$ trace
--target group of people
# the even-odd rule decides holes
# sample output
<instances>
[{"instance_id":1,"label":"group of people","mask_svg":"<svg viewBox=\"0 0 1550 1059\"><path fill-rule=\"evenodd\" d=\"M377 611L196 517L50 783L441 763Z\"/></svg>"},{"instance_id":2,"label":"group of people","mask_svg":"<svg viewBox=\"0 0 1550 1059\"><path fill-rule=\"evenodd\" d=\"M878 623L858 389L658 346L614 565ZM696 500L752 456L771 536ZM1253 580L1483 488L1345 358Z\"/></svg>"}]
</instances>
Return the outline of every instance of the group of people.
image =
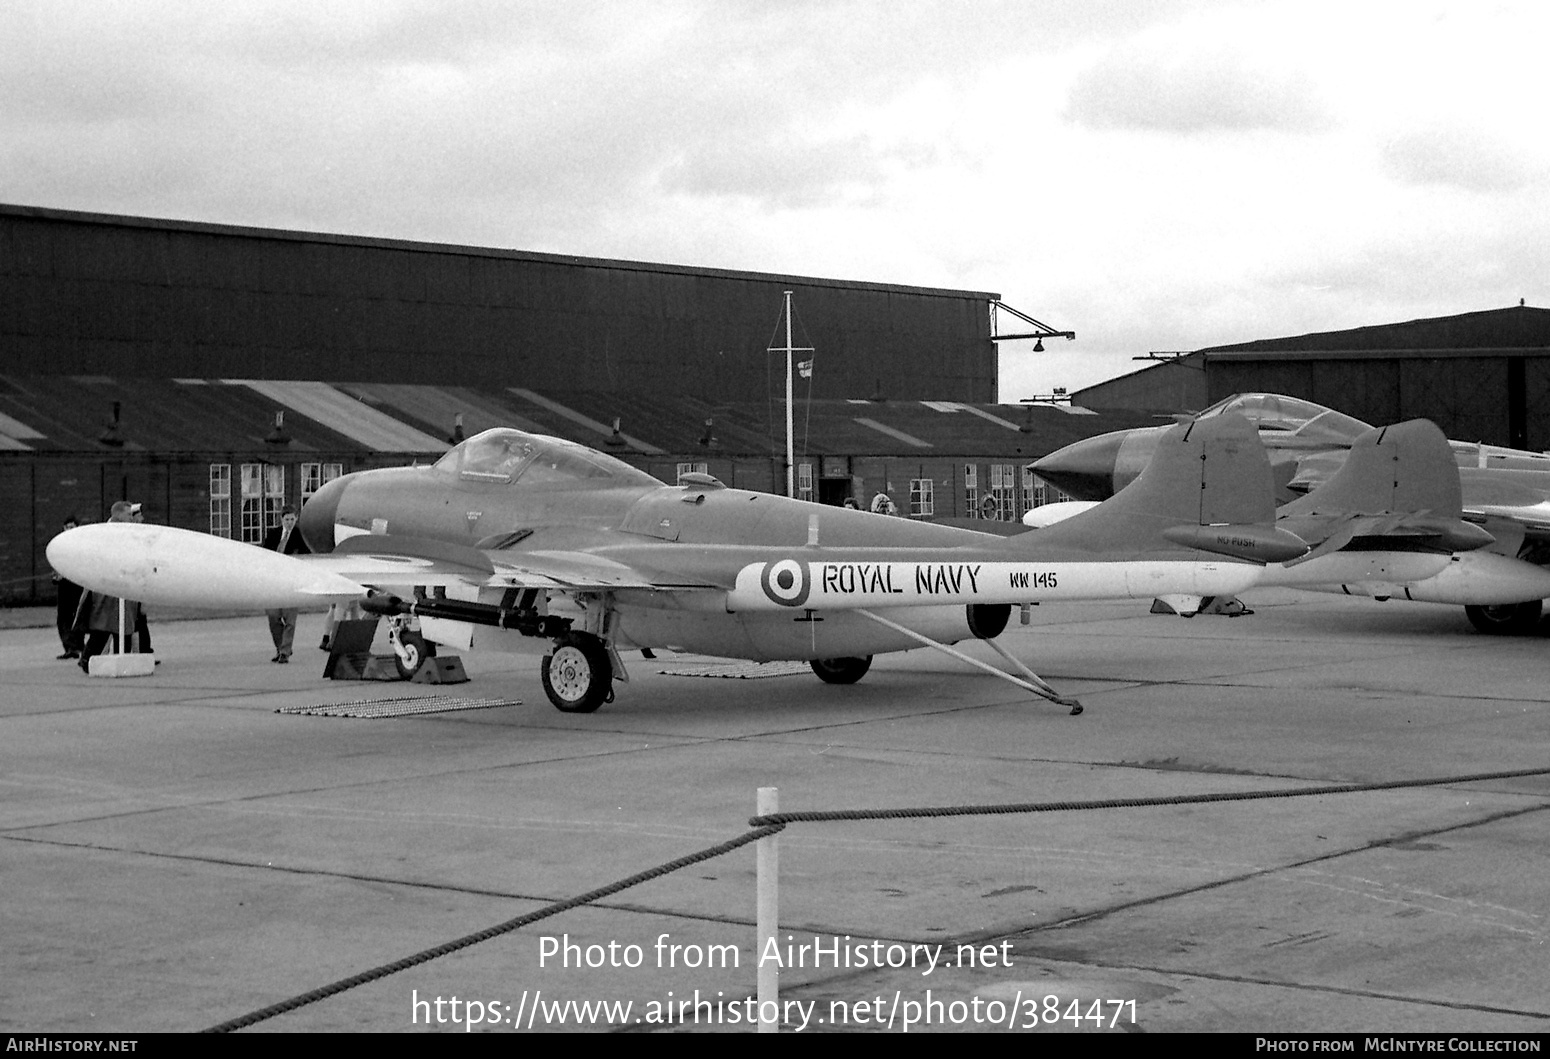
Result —
<instances>
[{"instance_id":1,"label":"group of people","mask_svg":"<svg viewBox=\"0 0 1550 1059\"><path fill-rule=\"evenodd\" d=\"M140 603L88 590L55 572L53 578L57 591L57 628L63 649L58 660L76 659L82 671L90 673L89 659L104 652L111 642L116 652L133 650L153 654L146 614ZM293 507L283 507L279 524L268 531L262 546L286 554L306 554L310 551L297 527L298 517ZM290 608L266 611L275 651L272 662L286 664L292 653L298 609ZM108 521L144 523L141 503L122 500L113 503ZM76 528L81 521L72 515L63 521L64 531ZM123 609L122 626L127 643L119 644L121 604Z\"/></svg>"},{"instance_id":2,"label":"group of people","mask_svg":"<svg viewBox=\"0 0 1550 1059\"><path fill-rule=\"evenodd\" d=\"M75 659L84 672L90 672L89 663L93 656L103 653L111 642L115 651L128 650L129 644L119 644L120 629L140 653L153 653L147 619L139 603L84 589L55 572L54 577L57 588L57 627L63 649L58 660ZM119 500L111 507L109 522L144 522L141 503ZM72 516L64 520L63 529L70 530L79 526L79 520Z\"/></svg>"}]
</instances>

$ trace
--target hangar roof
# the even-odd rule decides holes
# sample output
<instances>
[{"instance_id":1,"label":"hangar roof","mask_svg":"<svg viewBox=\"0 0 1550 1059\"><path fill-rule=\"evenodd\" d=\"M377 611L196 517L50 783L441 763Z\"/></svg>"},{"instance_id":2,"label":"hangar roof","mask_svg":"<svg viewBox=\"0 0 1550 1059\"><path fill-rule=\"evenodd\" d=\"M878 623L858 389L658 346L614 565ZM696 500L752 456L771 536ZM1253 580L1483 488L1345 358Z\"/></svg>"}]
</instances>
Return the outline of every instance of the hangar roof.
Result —
<instances>
[{"instance_id":1,"label":"hangar roof","mask_svg":"<svg viewBox=\"0 0 1550 1059\"><path fill-rule=\"evenodd\" d=\"M518 387L475 391L465 387L404 384L114 378L99 376L0 376L0 450L100 454L113 451L159 453L254 451L427 455L447 450L458 415L465 436L498 424L560 436L627 457L703 454L708 458L780 456L785 450L784 401L713 403L686 396L577 392L549 395ZM797 452L837 455L982 458L988 455L1034 458L1092 434L1155 422L1141 413L1090 411L1050 405L993 405L907 400L880 401L829 399L798 403L793 414ZM116 404L118 448L101 441L112 423ZM275 442L277 412L283 412L283 445Z\"/></svg>"},{"instance_id":2,"label":"hangar roof","mask_svg":"<svg viewBox=\"0 0 1550 1059\"><path fill-rule=\"evenodd\" d=\"M1236 359L1228 354L1264 354L1345 352L1442 355L1500 355L1504 352L1550 351L1550 309L1520 306L1402 322L1210 347L1196 351L1210 355L1211 359Z\"/></svg>"},{"instance_id":3,"label":"hangar roof","mask_svg":"<svg viewBox=\"0 0 1550 1059\"><path fill-rule=\"evenodd\" d=\"M795 283L806 286L833 287L998 301L1001 294L995 293L725 269L618 259L591 258L573 255L375 237L264 228L202 222L95 213L24 205L0 203L0 214L90 225L104 225L287 241L381 248L432 254L442 254L573 265L638 272L652 272Z\"/></svg>"}]
</instances>

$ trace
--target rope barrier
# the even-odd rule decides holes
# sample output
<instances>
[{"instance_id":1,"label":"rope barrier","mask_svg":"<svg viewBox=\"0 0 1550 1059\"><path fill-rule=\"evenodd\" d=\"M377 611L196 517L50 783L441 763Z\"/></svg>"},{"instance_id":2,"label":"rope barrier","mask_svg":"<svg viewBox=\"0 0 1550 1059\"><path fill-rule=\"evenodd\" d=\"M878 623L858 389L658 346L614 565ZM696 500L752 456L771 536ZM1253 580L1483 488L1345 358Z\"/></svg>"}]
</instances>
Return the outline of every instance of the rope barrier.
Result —
<instances>
[{"instance_id":1,"label":"rope barrier","mask_svg":"<svg viewBox=\"0 0 1550 1059\"><path fill-rule=\"evenodd\" d=\"M750 818L750 832L575 897L545 907L466 936L355 975L217 1025L202 1032L217 1033L232 1032L498 936L731 851L780 832L789 824L798 823L1012 814L1178 805L1304 797L1445 785L1550 774L1550 767L1413 780L1160 797L891 809L784 812Z\"/></svg>"},{"instance_id":2,"label":"rope barrier","mask_svg":"<svg viewBox=\"0 0 1550 1059\"><path fill-rule=\"evenodd\" d=\"M4 580L0 580L0 586L6 586L33 582L53 577L53 573L49 572L13 578Z\"/></svg>"},{"instance_id":3,"label":"rope barrier","mask_svg":"<svg viewBox=\"0 0 1550 1059\"><path fill-rule=\"evenodd\" d=\"M785 812L753 817L748 823L753 827L797 823L1011 814L1192 804L1286 798L1430 786L1550 774L1550 767L1437 778L1361 784L1339 784L1300 788L1280 788L1271 790L1143 798L1045 802L979 806L934 807L891 809Z\"/></svg>"},{"instance_id":4,"label":"rope barrier","mask_svg":"<svg viewBox=\"0 0 1550 1059\"><path fill-rule=\"evenodd\" d=\"M694 853L581 895L542 908L458 939L358 974L204 1030L208 1033L232 1032L356 987L490 939L560 913L592 902L691 865L719 856L781 830L784 825L773 825L755 829L724 843Z\"/></svg>"}]
</instances>

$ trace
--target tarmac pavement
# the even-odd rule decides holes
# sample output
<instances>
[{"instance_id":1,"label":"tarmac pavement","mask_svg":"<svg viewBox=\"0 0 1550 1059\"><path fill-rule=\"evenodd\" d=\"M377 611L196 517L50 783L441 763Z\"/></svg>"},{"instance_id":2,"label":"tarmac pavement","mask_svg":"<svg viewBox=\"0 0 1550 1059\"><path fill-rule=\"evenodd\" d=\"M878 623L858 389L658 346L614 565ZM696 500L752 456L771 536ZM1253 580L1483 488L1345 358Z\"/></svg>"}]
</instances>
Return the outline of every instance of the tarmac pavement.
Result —
<instances>
[{"instance_id":1,"label":"tarmac pavement","mask_svg":"<svg viewBox=\"0 0 1550 1059\"><path fill-rule=\"evenodd\" d=\"M263 616L152 623L160 666L150 678L93 680L61 660L51 627L0 630L0 1024L7 1032L135 1032L205 1028L744 834L758 787L776 786L787 811L1165 797L1550 768L1550 663L1545 636L1498 639L1474 633L1459 608L1352 600L1271 589L1248 597L1254 616L1186 619L1145 614L1145 603L1043 606L999 642L1088 709L1078 717L932 651L880 656L861 684L834 688L807 673L747 680L668 675L684 657L626 658L632 680L596 715L561 715L538 685L539 654L466 656L470 683L452 686L322 681L321 615L302 615L293 665L275 666ZM1550 1028L1550 775L1304 798L919 820L792 824L779 836L782 944L785 1030L875 1029L1016 1031L1543 1032ZM747 999L756 989L753 845L264 1021L246 1031L461 1029L477 1011L480 1029L746 1029ZM521 705L373 720L276 714L277 708L399 696L520 698ZM567 1001L632 1005L584 1013Z\"/></svg>"}]
</instances>

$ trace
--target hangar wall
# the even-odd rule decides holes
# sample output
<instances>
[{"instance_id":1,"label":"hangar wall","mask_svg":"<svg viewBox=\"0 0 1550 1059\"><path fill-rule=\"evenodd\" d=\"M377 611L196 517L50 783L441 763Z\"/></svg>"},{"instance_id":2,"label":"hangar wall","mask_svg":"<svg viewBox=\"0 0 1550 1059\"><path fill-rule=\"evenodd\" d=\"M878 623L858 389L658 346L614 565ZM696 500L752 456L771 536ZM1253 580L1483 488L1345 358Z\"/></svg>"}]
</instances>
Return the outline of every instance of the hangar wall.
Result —
<instances>
[{"instance_id":1,"label":"hangar wall","mask_svg":"<svg viewBox=\"0 0 1550 1059\"><path fill-rule=\"evenodd\" d=\"M1521 357L1473 355L1469 357L1325 359L1273 363L1224 359L1212 363L1209 375L1211 402L1248 389L1285 393L1332 406L1375 425L1421 417L1437 422L1452 439L1537 449L1550 448L1550 413L1543 400L1550 387L1550 359L1527 360ZM1515 417L1509 383L1515 360L1522 379L1539 397L1523 400Z\"/></svg>"},{"instance_id":2,"label":"hangar wall","mask_svg":"<svg viewBox=\"0 0 1550 1059\"><path fill-rule=\"evenodd\" d=\"M269 230L0 205L0 343L19 370L79 375L277 379L517 385L548 391L633 391L688 394L710 400L762 400L771 384L765 371L785 289L793 289L799 344L817 348L814 397L903 398L995 402L998 364L988 309L996 294L785 276L380 239Z\"/></svg>"},{"instance_id":3,"label":"hangar wall","mask_svg":"<svg viewBox=\"0 0 1550 1059\"><path fill-rule=\"evenodd\" d=\"M1174 360L1163 361L1078 391L1071 396L1073 405L1094 410L1135 410L1171 413L1190 409L1198 410L1208 406L1205 366L1200 354L1190 354Z\"/></svg>"},{"instance_id":4,"label":"hangar wall","mask_svg":"<svg viewBox=\"0 0 1550 1059\"><path fill-rule=\"evenodd\" d=\"M1535 450L1550 450L1550 310L1520 304L1500 309L1202 349L1180 358L1072 394L1073 404L1096 409L1134 408L1158 412L1196 411L1236 393L1269 391L1320 403L1379 426L1418 417L1434 420L1451 438Z\"/></svg>"}]
</instances>

